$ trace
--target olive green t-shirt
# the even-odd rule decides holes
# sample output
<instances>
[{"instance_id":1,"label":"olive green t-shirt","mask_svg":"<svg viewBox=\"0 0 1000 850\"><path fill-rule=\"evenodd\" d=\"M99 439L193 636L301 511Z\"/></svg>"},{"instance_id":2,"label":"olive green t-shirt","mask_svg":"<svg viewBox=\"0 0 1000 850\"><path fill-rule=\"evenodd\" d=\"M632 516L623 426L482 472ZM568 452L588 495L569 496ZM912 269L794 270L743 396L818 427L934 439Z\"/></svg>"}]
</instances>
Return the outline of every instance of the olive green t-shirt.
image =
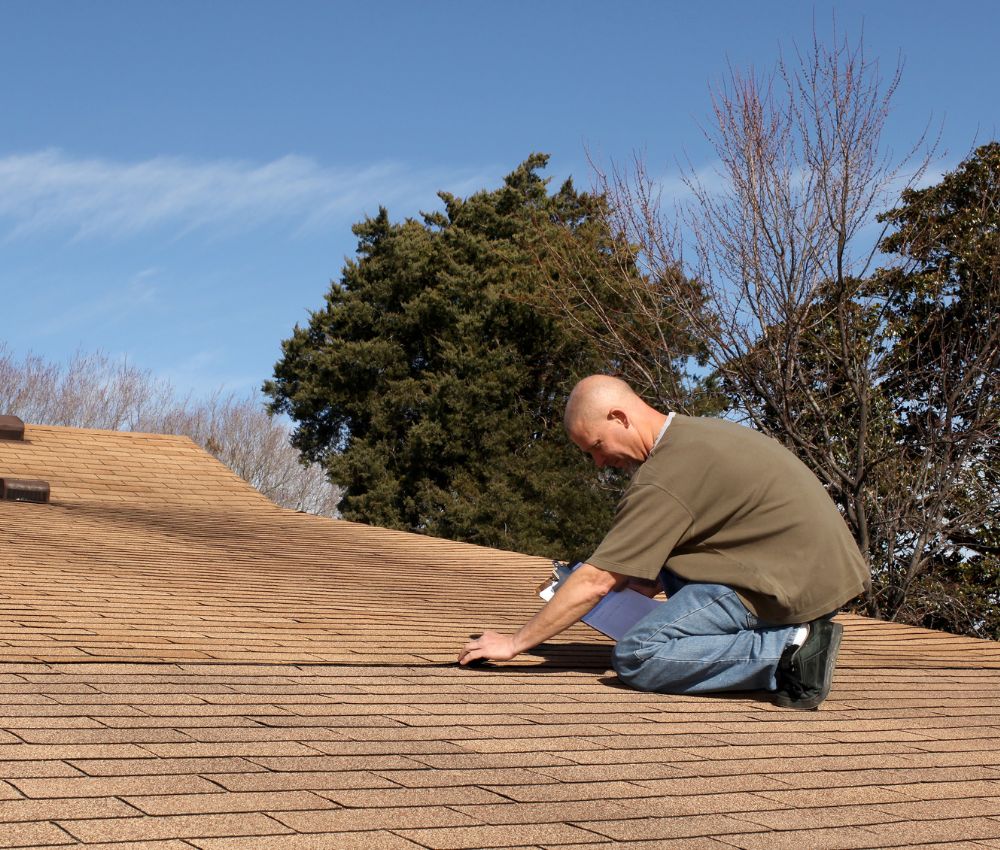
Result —
<instances>
[{"instance_id":1,"label":"olive green t-shirt","mask_svg":"<svg viewBox=\"0 0 1000 850\"><path fill-rule=\"evenodd\" d=\"M654 580L663 566L689 581L716 583L732 587L759 619L776 624L804 623L833 611L863 591L870 582L869 570L837 508L814 474L778 441L727 420L676 415L662 438L635 474L618 506L613 525L588 562L611 572Z\"/></svg>"}]
</instances>

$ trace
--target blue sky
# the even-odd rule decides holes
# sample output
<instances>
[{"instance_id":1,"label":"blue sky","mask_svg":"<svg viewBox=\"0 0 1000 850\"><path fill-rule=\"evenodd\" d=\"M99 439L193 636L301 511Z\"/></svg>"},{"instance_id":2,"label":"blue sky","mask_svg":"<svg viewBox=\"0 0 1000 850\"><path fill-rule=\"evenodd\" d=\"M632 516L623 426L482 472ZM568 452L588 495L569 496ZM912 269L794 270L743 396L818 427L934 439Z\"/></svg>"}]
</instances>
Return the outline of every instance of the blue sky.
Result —
<instances>
[{"instance_id":1,"label":"blue sky","mask_svg":"<svg viewBox=\"0 0 1000 850\"><path fill-rule=\"evenodd\" d=\"M900 154L930 121L941 133L939 169L955 165L974 143L998 137L1000 4L984 0L806 3L547 0L499 2L257 2L253 0L0 0L0 339L17 354L33 352L61 361L77 350L103 350L169 379L180 392L249 391L267 378L294 323L305 323L355 247L350 225L385 204L394 220L437 207L436 190L462 194L493 187L533 150L551 154L549 175L590 186L588 153L601 164L643 150L653 173L670 178L679 159L709 169L713 160L699 129L710 109L709 86L722 80L728 66L771 69L780 53L810 43L814 16L821 35L829 34L834 13L839 30L855 38L863 28L867 52L890 74L900 56L905 66L886 140Z\"/></svg>"}]
</instances>

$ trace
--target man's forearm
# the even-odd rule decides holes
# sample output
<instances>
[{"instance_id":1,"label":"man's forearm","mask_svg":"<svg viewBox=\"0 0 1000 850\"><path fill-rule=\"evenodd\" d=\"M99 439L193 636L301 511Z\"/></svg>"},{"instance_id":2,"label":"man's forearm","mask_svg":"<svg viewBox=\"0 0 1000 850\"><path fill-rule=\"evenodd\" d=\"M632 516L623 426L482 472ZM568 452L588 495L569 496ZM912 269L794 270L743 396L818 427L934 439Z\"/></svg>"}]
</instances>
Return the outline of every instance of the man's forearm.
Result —
<instances>
[{"instance_id":1,"label":"man's forearm","mask_svg":"<svg viewBox=\"0 0 1000 850\"><path fill-rule=\"evenodd\" d=\"M584 564L571 574L548 603L513 636L514 648L517 653L527 650L560 633L583 617L618 583L617 577L589 565Z\"/></svg>"},{"instance_id":2,"label":"man's forearm","mask_svg":"<svg viewBox=\"0 0 1000 850\"><path fill-rule=\"evenodd\" d=\"M610 591L625 584L626 577L608 572L588 564L582 564L561 585L553 598L524 626L514 636L488 630L465 645L458 658L460 664L464 665L481 660L508 660L561 632L585 615Z\"/></svg>"}]
</instances>

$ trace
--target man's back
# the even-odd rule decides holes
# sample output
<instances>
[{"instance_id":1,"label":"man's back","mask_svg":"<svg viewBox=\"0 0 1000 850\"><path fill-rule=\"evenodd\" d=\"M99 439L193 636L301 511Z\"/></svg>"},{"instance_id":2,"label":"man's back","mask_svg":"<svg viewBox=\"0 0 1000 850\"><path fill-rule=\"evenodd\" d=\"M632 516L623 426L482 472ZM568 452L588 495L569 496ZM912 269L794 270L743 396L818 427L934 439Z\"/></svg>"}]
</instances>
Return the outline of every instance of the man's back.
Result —
<instances>
[{"instance_id":1,"label":"man's back","mask_svg":"<svg viewBox=\"0 0 1000 850\"><path fill-rule=\"evenodd\" d=\"M613 527L589 562L605 570L652 578L664 564L686 580L723 584L734 588L759 618L774 623L803 623L829 612L863 591L868 581L868 568L835 505L811 471L779 443L752 430L724 420L678 416L635 475L622 500Z\"/></svg>"}]
</instances>

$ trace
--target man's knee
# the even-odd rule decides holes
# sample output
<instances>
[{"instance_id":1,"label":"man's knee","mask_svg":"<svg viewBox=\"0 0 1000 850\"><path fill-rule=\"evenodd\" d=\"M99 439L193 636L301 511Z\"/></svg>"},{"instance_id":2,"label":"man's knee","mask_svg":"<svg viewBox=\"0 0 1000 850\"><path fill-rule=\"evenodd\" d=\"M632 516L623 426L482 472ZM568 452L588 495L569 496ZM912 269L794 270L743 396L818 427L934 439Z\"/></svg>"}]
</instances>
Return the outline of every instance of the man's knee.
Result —
<instances>
[{"instance_id":1,"label":"man's knee","mask_svg":"<svg viewBox=\"0 0 1000 850\"><path fill-rule=\"evenodd\" d=\"M612 667L623 683L638 690L652 690L643 674L644 658L638 653L640 642L627 634L616 644L611 657Z\"/></svg>"}]
</instances>

